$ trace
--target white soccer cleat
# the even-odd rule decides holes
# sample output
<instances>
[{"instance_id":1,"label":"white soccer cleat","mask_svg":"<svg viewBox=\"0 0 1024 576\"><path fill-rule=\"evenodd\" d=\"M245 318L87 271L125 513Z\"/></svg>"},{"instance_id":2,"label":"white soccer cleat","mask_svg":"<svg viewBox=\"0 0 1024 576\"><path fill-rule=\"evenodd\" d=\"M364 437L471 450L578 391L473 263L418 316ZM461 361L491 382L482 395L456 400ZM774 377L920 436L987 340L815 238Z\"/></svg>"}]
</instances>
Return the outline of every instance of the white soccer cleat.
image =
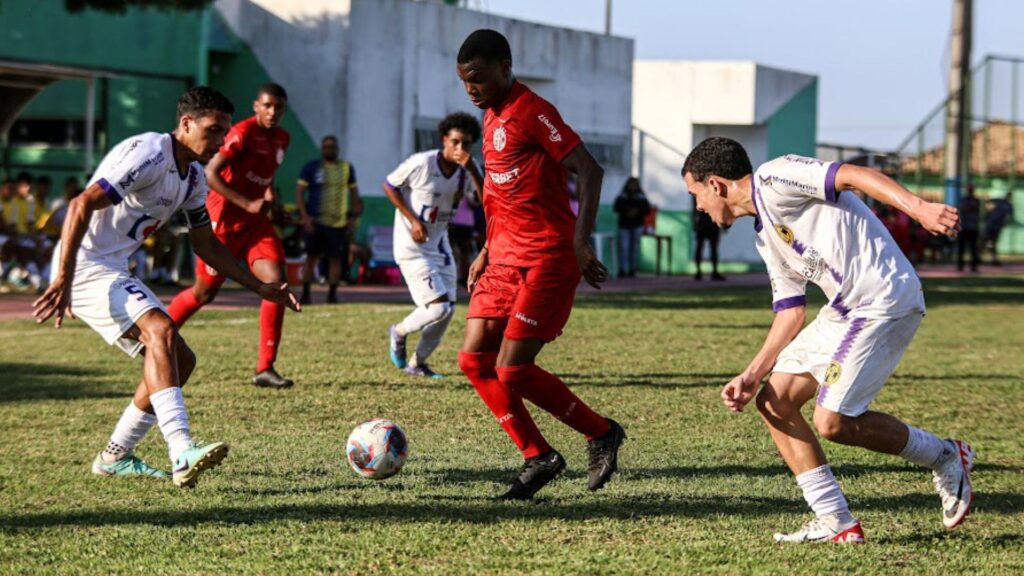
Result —
<instances>
[{"instance_id":1,"label":"white soccer cleat","mask_svg":"<svg viewBox=\"0 0 1024 576\"><path fill-rule=\"evenodd\" d=\"M933 480L937 491L941 497L943 510L943 524L948 529L952 529L958 526L969 515L973 500L973 490L970 478L975 452L968 443L960 440L947 440L955 446L955 454L951 455L946 462L933 472Z\"/></svg>"},{"instance_id":2,"label":"white soccer cleat","mask_svg":"<svg viewBox=\"0 0 1024 576\"><path fill-rule=\"evenodd\" d=\"M815 518L807 523L798 531L788 534L778 533L774 534L774 541L782 543L824 543L831 542L843 544L865 544L865 537L859 521L855 520L844 526L831 527L830 523L819 518Z\"/></svg>"}]
</instances>

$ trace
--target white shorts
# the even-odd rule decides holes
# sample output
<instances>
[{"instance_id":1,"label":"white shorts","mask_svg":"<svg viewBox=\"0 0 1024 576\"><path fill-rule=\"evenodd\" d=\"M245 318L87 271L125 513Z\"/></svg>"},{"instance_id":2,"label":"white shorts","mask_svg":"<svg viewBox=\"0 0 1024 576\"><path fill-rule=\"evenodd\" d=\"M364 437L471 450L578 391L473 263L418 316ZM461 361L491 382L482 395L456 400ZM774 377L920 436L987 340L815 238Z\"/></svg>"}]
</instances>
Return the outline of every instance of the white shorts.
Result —
<instances>
[{"instance_id":1,"label":"white shorts","mask_svg":"<svg viewBox=\"0 0 1024 576\"><path fill-rule=\"evenodd\" d=\"M143 282L129 273L127 269L119 269L106 264L79 261L72 286L72 313L101 335L108 344L115 345L131 357L137 356L144 346L141 342L123 336L142 315L152 309L158 309L166 313L166 309L161 302ZM59 250L55 250L51 270L56 276L59 266Z\"/></svg>"},{"instance_id":2,"label":"white shorts","mask_svg":"<svg viewBox=\"0 0 1024 576\"><path fill-rule=\"evenodd\" d=\"M879 319L851 318L847 320L826 319L819 315L781 353L772 372L789 374L809 373L819 384L817 404L830 411L852 417L863 414L898 365L922 320L923 314L913 313L898 319Z\"/></svg>"},{"instance_id":3,"label":"white shorts","mask_svg":"<svg viewBox=\"0 0 1024 576\"><path fill-rule=\"evenodd\" d=\"M417 306L423 306L445 296L452 302L456 302L457 286L457 270L453 260L450 256L440 255L436 257L426 257L410 259L399 259L397 262L408 287L412 298Z\"/></svg>"}]
</instances>

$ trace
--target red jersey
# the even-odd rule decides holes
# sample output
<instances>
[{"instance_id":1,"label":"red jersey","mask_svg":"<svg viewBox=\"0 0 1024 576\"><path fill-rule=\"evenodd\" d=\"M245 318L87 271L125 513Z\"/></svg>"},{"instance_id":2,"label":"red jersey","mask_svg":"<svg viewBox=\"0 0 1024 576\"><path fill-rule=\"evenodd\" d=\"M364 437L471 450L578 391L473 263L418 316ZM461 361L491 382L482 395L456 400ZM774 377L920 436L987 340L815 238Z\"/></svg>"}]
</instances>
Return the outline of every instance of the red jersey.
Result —
<instances>
[{"instance_id":1,"label":"red jersey","mask_svg":"<svg viewBox=\"0 0 1024 576\"><path fill-rule=\"evenodd\" d=\"M266 189L273 181L276 171L284 159L284 154L290 142L290 134L279 126L269 130L259 127L255 115L235 124L229 132L219 153L229 161L219 174L229 184L233 190L250 199L262 198ZM207 208L218 230L237 230L245 227L255 218L264 218L263 214L251 214L228 200L218 192L208 195Z\"/></svg>"},{"instance_id":2,"label":"red jersey","mask_svg":"<svg viewBox=\"0 0 1024 576\"><path fill-rule=\"evenodd\" d=\"M570 208L566 171L560 163L581 141L579 136L565 123L554 106L517 81L502 104L487 110L484 116L483 154L486 173L484 181L484 208L487 219L487 241L489 263L527 267L568 257L574 259L573 242L576 218Z\"/></svg>"}]
</instances>

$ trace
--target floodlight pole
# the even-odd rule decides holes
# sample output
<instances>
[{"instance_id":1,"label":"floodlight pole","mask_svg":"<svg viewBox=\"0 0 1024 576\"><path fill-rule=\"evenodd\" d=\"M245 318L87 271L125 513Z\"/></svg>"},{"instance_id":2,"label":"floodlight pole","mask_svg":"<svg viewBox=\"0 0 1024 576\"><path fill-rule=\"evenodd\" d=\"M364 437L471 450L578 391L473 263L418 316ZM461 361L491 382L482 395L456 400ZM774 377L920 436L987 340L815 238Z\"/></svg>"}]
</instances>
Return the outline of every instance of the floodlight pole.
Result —
<instances>
[{"instance_id":1,"label":"floodlight pole","mask_svg":"<svg viewBox=\"0 0 1024 576\"><path fill-rule=\"evenodd\" d=\"M954 5L951 47L951 62L949 80L949 98L947 108L945 144L945 202L955 206L959 204L961 190L965 177L969 175L969 160L965 158L970 148L968 143L970 123L967 119L967 93L969 89L970 59L972 39L972 8L973 0L954 0Z\"/></svg>"},{"instance_id":2,"label":"floodlight pole","mask_svg":"<svg viewBox=\"0 0 1024 576\"><path fill-rule=\"evenodd\" d=\"M612 35L612 0L605 0L605 35Z\"/></svg>"}]
</instances>

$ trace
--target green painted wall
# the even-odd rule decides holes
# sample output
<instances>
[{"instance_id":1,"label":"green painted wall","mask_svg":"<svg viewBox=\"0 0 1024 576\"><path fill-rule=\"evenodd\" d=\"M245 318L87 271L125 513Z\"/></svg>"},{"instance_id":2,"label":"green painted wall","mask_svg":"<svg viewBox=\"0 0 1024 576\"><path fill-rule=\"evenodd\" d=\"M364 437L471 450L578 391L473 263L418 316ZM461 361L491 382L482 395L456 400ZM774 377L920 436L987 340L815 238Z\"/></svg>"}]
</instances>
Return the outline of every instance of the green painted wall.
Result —
<instances>
[{"instance_id":1,"label":"green painted wall","mask_svg":"<svg viewBox=\"0 0 1024 576\"><path fill-rule=\"evenodd\" d=\"M773 158L787 154L798 154L812 157L816 155L817 80L815 79L772 115L766 123L767 131L767 158Z\"/></svg>"},{"instance_id":2,"label":"green painted wall","mask_svg":"<svg viewBox=\"0 0 1024 576\"><path fill-rule=\"evenodd\" d=\"M259 86L271 80L250 50L244 46L236 53L210 53L210 85L222 91L234 103L236 110L234 117L236 122L253 114L252 104ZM274 185L284 203L294 202L294 194L299 172L305 163L320 156L318 143L311 138L294 113L288 112L280 125L290 133L291 142L282 164L278 169Z\"/></svg>"},{"instance_id":3,"label":"green painted wall","mask_svg":"<svg viewBox=\"0 0 1024 576\"><path fill-rule=\"evenodd\" d=\"M130 9L123 15L88 10L77 14L67 13L63 0L9 0L0 3L0 56L12 59L68 65L192 76L195 71L198 54L196 35L199 29L200 13L138 9Z\"/></svg>"}]
</instances>

